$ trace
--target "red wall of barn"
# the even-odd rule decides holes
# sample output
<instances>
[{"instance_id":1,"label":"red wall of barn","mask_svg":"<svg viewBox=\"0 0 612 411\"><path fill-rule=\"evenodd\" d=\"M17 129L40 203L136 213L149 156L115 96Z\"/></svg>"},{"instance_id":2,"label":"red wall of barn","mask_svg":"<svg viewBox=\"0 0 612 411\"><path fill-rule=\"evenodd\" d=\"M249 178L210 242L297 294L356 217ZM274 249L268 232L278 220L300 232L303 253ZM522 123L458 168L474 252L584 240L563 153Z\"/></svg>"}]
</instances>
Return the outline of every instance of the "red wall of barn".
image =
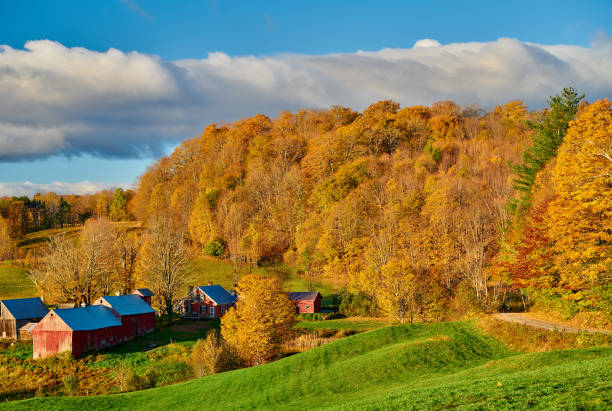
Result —
<instances>
[{"instance_id":1,"label":"red wall of barn","mask_svg":"<svg viewBox=\"0 0 612 411\"><path fill-rule=\"evenodd\" d=\"M80 356L87 351L96 350L100 350L117 345L123 341L122 326L115 326L88 331L73 331L72 348L72 353L75 358Z\"/></svg>"},{"instance_id":2,"label":"red wall of barn","mask_svg":"<svg viewBox=\"0 0 612 411\"><path fill-rule=\"evenodd\" d=\"M298 313L315 313L320 312L321 308L321 298L317 297L314 301L310 300L311 301L305 300L291 300L296 305L296 309Z\"/></svg>"},{"instance_id":3,"label":"red wall of barn","mask_svg":"<svg viewBox=\"0 0 612 411\"><path fill-rule=\"evenodd\" d=\"M146 334L152 332L155 328L155 313L144 313L146 314L141 314L125 316L121 316L122 320L121 332L124 340L132 338L136 336Z\"/></svg>"},{"instance_id":4,"label":"red wall of barn","mask_svg":"<svg viewBox=\"0 0 612 411\"><path fill-rule=\"evenodd\" d=\"M35 328L33 332L33 358L42 358L58 354L58 353L72 350L72 331L66 330L40 330Z\"/></svg>"}]
</instances>

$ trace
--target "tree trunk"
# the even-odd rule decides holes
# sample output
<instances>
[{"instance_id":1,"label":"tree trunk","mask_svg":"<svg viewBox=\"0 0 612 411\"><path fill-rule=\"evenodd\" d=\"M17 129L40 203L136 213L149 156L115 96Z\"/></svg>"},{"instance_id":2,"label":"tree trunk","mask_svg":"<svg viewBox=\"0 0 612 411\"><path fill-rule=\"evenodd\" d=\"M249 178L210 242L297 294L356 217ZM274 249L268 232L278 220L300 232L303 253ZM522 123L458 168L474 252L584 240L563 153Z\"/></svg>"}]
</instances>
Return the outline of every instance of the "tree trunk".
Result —
<instances>
[{"instance_id":1,"label":"tree trunk","mask_svg":"<svg viewBox=\"0 0 612 411\"><path fill-rule=\"evenodd\" d=\"M166 298L165 304L166 302L166 309L168 317L168 325L174 324L173 323L173 307L171 298L167 299Z\"/></svg>"}]
</instances>

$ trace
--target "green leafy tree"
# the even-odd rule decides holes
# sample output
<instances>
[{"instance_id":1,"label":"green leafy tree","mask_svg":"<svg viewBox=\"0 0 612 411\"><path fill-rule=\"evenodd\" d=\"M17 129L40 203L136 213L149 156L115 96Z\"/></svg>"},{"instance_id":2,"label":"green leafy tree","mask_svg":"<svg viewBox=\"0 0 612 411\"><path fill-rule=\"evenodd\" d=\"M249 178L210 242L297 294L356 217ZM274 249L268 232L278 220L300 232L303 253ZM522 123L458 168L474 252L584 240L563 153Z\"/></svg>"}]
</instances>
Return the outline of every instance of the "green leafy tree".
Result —
<instances>
[{"instance_id":1,"label":"green leafy tree","mask_svg":"<svg viewBox=\"0 0 612 411\"><path fill-rule=\"evenodd\" d=\"M575 88L569 87L562 90L560 94L551 97L547 100L550 110L546 111L539 122L528 121L527 125L537 132L532 139L532 145L523 152L523 164L513 166L512 169L517 176L513 181L513 186L519 196L512 200L510 206L515 215L519 216L530 207L532 190L537 173L556 155L558 148L561 144L569 126L569 122L574 119L578 109L578 105L585 96L584 94L579 95Z\"/></svg>"},{"instance_id":2,"label":"green leafy tree","mask_svg":"<svg viewBox=\"0 0 612 411\"><path fill-rule=\"evenodd\" d=\"M118 188L114 191L112 203L110 207L109 216L113 221L122 221L127 220L128 215L127 211L127 207L128 199L127 195L122 188Z\"/></svg>"}]
</instances>

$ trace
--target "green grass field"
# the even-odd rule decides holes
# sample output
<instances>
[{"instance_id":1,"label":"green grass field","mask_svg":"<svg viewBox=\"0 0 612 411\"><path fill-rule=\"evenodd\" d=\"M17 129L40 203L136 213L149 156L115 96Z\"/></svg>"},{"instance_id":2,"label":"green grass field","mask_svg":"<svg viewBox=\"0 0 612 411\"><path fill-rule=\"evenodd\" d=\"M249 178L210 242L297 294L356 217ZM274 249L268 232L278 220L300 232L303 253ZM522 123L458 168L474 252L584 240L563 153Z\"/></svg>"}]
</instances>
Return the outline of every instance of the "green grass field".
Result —
<instances>
[{"instance_id":1,"label":"green grass field","mask_svg":"<svg viewBox=\"0 0 612 411\"><path fill-rule=\"evenodd\" d=\"M51 236L62 233L64 233L67 238L77 241L82 226L75 226L73 227L59 228L43 230L27 234L19 239L17 242L17 246L22 249L27 251L28 250L39 247L45 244ZM123 229L132 230L142 228L142 222L136 221L122 221L120 222L112 222L113 226L119 229Z\"/></svg>"},{"instance_id":2,"label":"green grass field","mask_svg":"<svg viewBox=\"0 0 612 411\"><path fill-rule=\"evenodd\" d=\"M427 324L384 327L352 336L263 366L233 371L174 385L139 392L97 397L64 397L44 398L1 404L0 409L198 409L207 404L217 409L339 409L343 410L392 409L441 409L454 408L477 409L555 409L604 408L612 406L612 347L588 348L523 354L507 350L501 343L479 331L474 322Z\"/></svg>"},{"instance_id":3,"label":"green grass field","mask_svg":"<svg viewBox=\"0 0 612 411\"><path fill-rule=\"evenodd\" d=\"M390 320L378 318L364 318L357 317L353 318L348 318L320 321L299 321L296 327L308 329L312 330L317 329L342 330L351 331L365 331L384 327L390 325Z\"/></svg>"},{"instance_id":4,"label":"green grass field","mask_svg":"<svg viewBox=\"0 0 612 411\"><path fill-rule=\"evenodd\" d=\"M15 298L23 298L35 296L37 291L34 285L28 277L25 269L18 264L16 264L9 262L0 263L0 299Z\"/></svg>"}]
</instances>

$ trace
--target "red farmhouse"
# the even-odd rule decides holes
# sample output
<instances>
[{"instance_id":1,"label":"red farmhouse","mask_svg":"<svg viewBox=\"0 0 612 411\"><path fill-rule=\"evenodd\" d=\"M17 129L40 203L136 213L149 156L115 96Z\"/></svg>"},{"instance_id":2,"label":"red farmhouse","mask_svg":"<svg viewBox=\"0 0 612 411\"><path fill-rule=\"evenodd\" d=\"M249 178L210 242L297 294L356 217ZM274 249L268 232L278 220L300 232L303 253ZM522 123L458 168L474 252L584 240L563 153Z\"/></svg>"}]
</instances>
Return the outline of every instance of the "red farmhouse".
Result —
<instances>
[{"instance_id":1,"label":"red farmhouse","mask_svg":"<svg viewBox=\"0 0 612 411\"><path fill-rule=\"evenodd\" d=\"M111 296L102 297L95 302L95 305L102 305L111 308L118 313L121 319L122 327L122 337L124 341L140 335L152 332L155 328L155 310L139 295L131 294L133 295Z\"/></svg>"},{"instance_id":2,"label":"red farmhouse","mask_svg":"<svg viewBox=\"0 0 612 411\"><path fill-rule=\"evenodd\" d=\"M59 309L50 311L33 330L33 350L34 358L42 358L67 351L72 353L74 357L78 357L86 351L103 349L118 344L123 340L122 329L122 324L118 314L108 307L100 305L67 309Z\"/></svg>"},{"instance_id":3,"label":"red farmhouse","mask_svg":"<svg viewBox=\"0 0 612 411\"><path fill-rule=\"evenodd\" d=\"M195 288L186 299L181 302L181 317L194 319L205 318L220 318L234 303L236 298L225 289L219 285L210 285L206 286L200 286Z\"/></svg>"},{"instance_id":4,"label":"red farmhouse","mask_svg":"<svg viewBox=\"0 0 612 411\"><path fill-rule=\"evenodd\" d=\"M289 292L289 297L292 302L296 305L296 309L297 313L317 313L321 311L321 300L322 298L319 292Z\"/></svg>"}]
</instances>

